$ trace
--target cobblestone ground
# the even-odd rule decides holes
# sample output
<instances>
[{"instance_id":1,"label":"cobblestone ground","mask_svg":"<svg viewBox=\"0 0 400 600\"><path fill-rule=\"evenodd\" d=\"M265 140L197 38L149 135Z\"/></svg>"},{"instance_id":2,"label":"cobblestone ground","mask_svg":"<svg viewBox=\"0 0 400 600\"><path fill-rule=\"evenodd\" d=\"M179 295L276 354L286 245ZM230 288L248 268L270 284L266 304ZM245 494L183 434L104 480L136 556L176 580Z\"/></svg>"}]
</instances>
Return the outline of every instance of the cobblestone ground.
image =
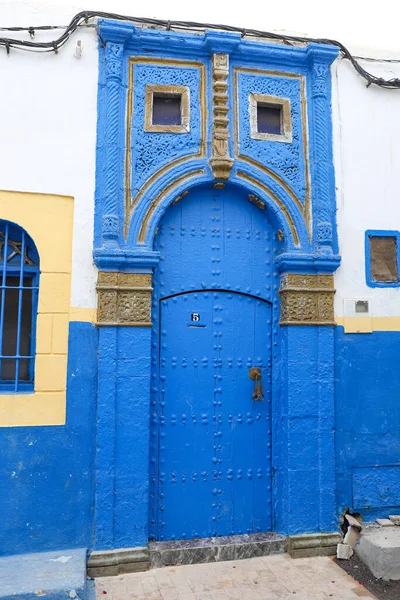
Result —
<instances>
[{"instance_id":1,"label":"cobblestone ground","mask_svg":"<svg viewBox=\"0 0 400 600\"><path fill-rule=\"evenodd\" d=\"M195 565L185 565L155 569L145 572L96 579L96 600L260 600L321 600L376 599L364 587L349 576L329 558L322 557L318 558L291 559L287 554L248 559L237 561Z\"/></svg>"}]
</instances>

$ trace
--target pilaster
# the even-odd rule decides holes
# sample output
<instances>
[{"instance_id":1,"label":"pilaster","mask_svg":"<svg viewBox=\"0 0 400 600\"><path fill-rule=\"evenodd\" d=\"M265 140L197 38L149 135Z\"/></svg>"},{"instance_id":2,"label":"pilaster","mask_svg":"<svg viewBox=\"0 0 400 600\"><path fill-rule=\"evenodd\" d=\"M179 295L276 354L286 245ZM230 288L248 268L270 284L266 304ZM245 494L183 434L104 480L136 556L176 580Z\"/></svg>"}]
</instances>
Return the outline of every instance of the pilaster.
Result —
<instances>
[{"instance_id":1,"label":"pilaster","mask_svg":"<svg viewBox=\"0 0 400 600\"><path fill-rule=\"evenodd\" d=\"M313 198L315 219L314 224L316 228L316 245L319 251L324 254L332 254L334 242L332 224L336 223L335 206L335 194L332 155L331 112L330 91L330 64L318 60L313 63L311 71L311 93L313 117L313 125L311 129L311 135L313 139L314 157Z\"/></svg>"},{"instance_id":2,"label":"pilaster","mask_svg":"<svg viewBox=\"0 0 400 600\"><path fill-rule=\"evenodd\" d=\"M97 462L96 475L96 551L147 545L148 537L148 467L149 455L151 311L152 274L148 272L130 273L118 271L100 271L98 277L98 301L99 353Z\"/></svg>"},{"instance_id":3,"label":"pilaster","mask_svg":"<svg viewBox=\"0 0 400 600\"><path fill-rule=\"evenodd\" d=\"M307 532L330 532L335 530L334 382L334 319L333 306L334 290L333 275L285 273L281 275L280 299L281 303L281 358L282 380L277 437L280 441L279 446L280 452L277 457L277 469L281 471L277 479L277 495L284 500L277 514L277 529L290 535Z\"/></svg>"},{"instance_id":4,"label":"pilaster","mask_svg":"<svg viewBox=\"0 0 400 600\"><path fill-rule=\"evenodd\" d=\"M117 247L120 227L118 213L119 177L118 163L120 158L119 153L119 144L121 113L121 104L120 93L122 77L122 62L124 54L124 48L122 43L115 43L107 42L105 52L105 60L106 88L105 95L106 117L105 139L104 188L102 202L103 206L102 217L102 237L103 245L107 247Z\"/></svg>"}]
</instances>

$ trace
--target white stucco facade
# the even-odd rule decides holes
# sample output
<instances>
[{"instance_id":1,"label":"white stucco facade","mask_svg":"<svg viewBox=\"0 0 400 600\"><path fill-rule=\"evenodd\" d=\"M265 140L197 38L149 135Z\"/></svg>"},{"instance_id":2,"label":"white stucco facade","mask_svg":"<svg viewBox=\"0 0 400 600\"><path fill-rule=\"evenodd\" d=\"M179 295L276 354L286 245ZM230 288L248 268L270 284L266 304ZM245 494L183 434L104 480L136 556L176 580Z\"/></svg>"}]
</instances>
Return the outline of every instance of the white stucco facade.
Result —
<instances>
[{"instance_id":1,"label":"white stucco facade","mask_svg":"<svg viewBox=\"0 0 400 600\"><path fill-rule=\"evenodd\" d=\"M96 308L95 288L96 270L92 262L97 110L98 42L95 27L82 27L58 53L39 54L12 49L9 56L3 47L0 51L1 112L2 116L0 154L0 189L74 196L73 275L71 305L82 308ZM370 299L372 316L397 317L400 312L400 288L370 288L365 283L364 235L367 229L400 230L400 214L398 165L400 161L400 121L397 116L400 99L400 91L369 87L346 60L338 59L333 67L333 103L334 159L336 176L338 233L342 264L335 276L336 290L335 311L338 318L351 314L352 300ZM356 19L358 14L355 6L348 8L344 2L335 4L335 12L323 16L318 2L290 3L290 10L271 7L261 16L259 4L255 2L227 11L225 5L206 2L199 5L177 2L135 6L123 0L114 1L98 0L79 5L63 2L9 2L0 7L1 26L66 25L75 13L84 9L108 11L167 19L193 20L338 39L358 55L375 58L361 61L366 69L385 78L400 77L400 41L396 31L396 19L383 19L372 14L356 27L348 12ZM54 39L61 31L36 32L35 40ZM0 32L0 35L21 36L29 40L29 34ZM79 59L75 55L78 39L81 43L82 55ZM348 13L345 20L340 9L341 3Z\"/></svg>"}]
</instances>

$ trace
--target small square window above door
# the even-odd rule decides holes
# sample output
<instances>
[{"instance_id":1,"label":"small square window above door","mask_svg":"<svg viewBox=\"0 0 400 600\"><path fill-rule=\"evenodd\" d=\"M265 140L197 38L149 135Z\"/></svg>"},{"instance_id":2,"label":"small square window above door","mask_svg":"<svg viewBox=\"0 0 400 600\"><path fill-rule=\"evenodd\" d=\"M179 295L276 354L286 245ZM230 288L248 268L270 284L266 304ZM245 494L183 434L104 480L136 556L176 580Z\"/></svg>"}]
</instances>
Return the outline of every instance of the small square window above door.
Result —
<instances>
[{"instance_id":1,"label":"small square window above door","mask_svg":"<svg viewBox=\"0 0 400 600\"><path fill-rule=\"evenodd\" d=\"M146 90L144 131L151 133L186 133L190 131L190 95L189 88L185 86L151 85L147 85Z\"/></svg>"},{"instance_id":2,"label":"small square window above door","mask_svg":"<svg viewBox=\"0 0 400 600\"><path fill-rule=\"evenodd\" d=\"M285 98L253 93L251 93L249 97L250 125L250 132L251 138L263 141L292 143L292 126L290 100Z\"/></svg>"}]
</instances>

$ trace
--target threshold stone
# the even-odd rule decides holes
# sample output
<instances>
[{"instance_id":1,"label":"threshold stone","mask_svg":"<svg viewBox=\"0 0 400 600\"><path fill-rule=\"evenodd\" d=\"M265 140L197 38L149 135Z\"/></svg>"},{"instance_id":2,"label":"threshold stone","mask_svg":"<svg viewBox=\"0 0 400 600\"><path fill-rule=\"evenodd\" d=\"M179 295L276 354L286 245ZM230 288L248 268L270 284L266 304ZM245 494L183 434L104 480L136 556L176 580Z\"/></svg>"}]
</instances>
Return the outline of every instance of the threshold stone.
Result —
<instances>
[{"instance_id":1,"label":"threshold stone","mask_svg":"<svg viewBox=\"0 0 400 600\"><path fill-rule=\"evenodd\" d=\"M285 551L286 540L285 536L270 532L260 533L185 540L177 540L161 542L151 541L149 545L151 568L183 564L192 564L236 560L281 553Z\"/></svg>"}]
</instances>

